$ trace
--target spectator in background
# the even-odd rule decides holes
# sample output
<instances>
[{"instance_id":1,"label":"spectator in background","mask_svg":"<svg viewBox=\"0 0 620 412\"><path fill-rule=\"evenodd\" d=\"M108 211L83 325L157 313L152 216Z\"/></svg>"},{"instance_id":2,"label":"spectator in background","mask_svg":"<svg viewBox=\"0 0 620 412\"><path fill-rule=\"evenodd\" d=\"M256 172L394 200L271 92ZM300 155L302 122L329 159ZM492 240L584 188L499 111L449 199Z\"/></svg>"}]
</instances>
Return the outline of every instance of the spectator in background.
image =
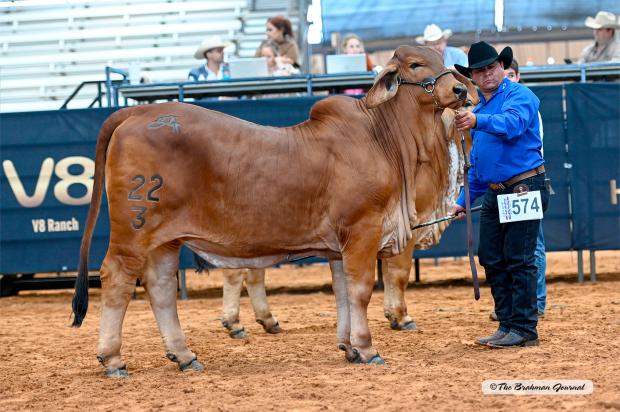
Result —
<instances>
[{"instance_id":1,"label":"spectator in background","mask_svg":"<svg viewBox=\"0 0 620 412\"><path fill-rule=\"evenodd\" d=\"M282 58L279 53L278 47L276 43L269 40L263 42L260 48L260 57L266 57L269 71L272 76L287 76L300 74L299 70L289 63L284 63Z\"/></svg>"},{"instance_id":2,"label":"spectator in background","mask_svg":"<svg viewBox=\"0 0 620 412\"><path fill-rule=\"evenodd\" d=\"M224 52L224 48L230 44L223 41L217 36L213 36L204 40L194 54L194 57L199 60L206 59L205 64L199 67L190 70L188 76L188 80L198 81L203 80L221 80L224 76L223 72Z\"/></svg>"},{"instance_id":3,"label":"spectator in background","mask_svg":"<svg viewBox=\"0 0 620 412\"><path fill-rule=\"evenodd\" d=\"M294 38L291 22L286 18L282 16L276 16L268 19L266 23L266 29L267 41L271 41L277 44L278 50L284 64L285 63L290 64L297 68L300 68L299 59L299 50ZM261 47L260 45L255 54L256 57L261 56Z\"/></svg>"},{"instance_id":4,"label":"spectator in background","mask_svg":"<svg viewBox=\"0 0 620 412\"><path fill-rule=\"evenodd\" d=\"M619 20L613 13L605 11L599 11L594 18L588 16L585 21L585 26L593 29L594 43L588 46L582 50L578 63L604 62L607 61L620 61L620 44L616 37L616 29L620 28Z\"/></svg>"},{"instance_id":5,"label":"spectator in background","mask_svg":"<svg viewBox=\"0 0 620 412\"><path fill-rule=\"evenodd\" d=\"M366 54L366 59L367 71L372 71L375 66L365 50L364 44L360 37L352 33L345 36L342 42L341 46L341 50L342 54Z\"/></svg>"},{"instance_id":6,"label":"spectator in background","mask_svg":"<svg viewBox=\"0 0 620 412\"><path fill-rule=\"evenodd\" d=\"M444 65L446 68L453 69L455 64L458 64L464 67L467 67L467 56L461 49L447 46L447 40L452 34L452 30L445 30L443 31L435 24L426 25L423 35L416 37L416 43L427 46L432 48L439 52L443 57L444 61Z\"/></svg>"},{"instance_id":7,"label":"spectator in background","mask_svg":"<svg viewBox=\"0 0 620 412\"><path fill-rule=\"evenodd\" d=\"M366 70L371 71L375 68L368 54L366 54L364 44L360 37L352 33L345 36L341 44L341 50L342 54L364 54L366 57ZM355 89L348 89L342 90L342 94L352 95L356 95L363 94L367 93L368 89L360 88Z\"/></svg>"}]
</instances>

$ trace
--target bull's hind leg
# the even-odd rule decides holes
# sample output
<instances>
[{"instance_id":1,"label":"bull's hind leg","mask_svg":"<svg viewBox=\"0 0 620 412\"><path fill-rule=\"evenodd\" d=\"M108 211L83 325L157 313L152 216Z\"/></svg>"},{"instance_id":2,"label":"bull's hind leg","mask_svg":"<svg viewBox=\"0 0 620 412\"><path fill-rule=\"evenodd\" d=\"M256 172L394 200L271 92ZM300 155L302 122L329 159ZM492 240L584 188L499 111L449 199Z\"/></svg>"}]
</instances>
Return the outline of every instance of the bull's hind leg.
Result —
<instances>
[{"instance_id":1,"label":"bull's hind leg","mask_svg":"<svg viewBox=\"0 0 620 412\"><path fill-rule=\"evenodd\" d=\"M416 326L415 322L408 314L405 299L405 291L407 287L412 263L412 250L415 242L410 242L410 245L402 254L389 258L382 259L383 264L384 296L384 315L390 322L391 328L395 330L415 330Z\"/></svg>"},{"instance_id":2,"label":"bull's hind leg","mask_svg":"<svg viewBox=\"0 0 620 412\"><path fill-rule=\"evenodd\" d=\"M135 288L137 276L137 271L130 269L130 263L141 268L142 264L138 259L129 259L125 254L115 252L115 247L111 246L105 258L101 270L102 304L98 351L97 359L105 368L106 376L120 378L128 376L126 364L121 357L122 331L122 323L130 300Z\"/></svg>"},{"instance_id":3,"label":"bull's hind leg","mask_svg":"<svg viewBox=\"0 0 620 412\"><path fill-rule=\"evenodd\" d=\"M144 286L147 291L154 314L167 351L166 356L172 361L178 363L180 370L204 370L203 366L197 359L195 354L189 350L186 344L186 340L179 321L177 309L177 282L176 275L179 263L179 246L174 244L168 244L160 247L151 252L148 256L144 274Z\"/></svg>"},{"instance_id":4,"label":"bull's hind leg","mask_svg":"<svg viewBox=\"0 0 620 412\"><path fill-rule=\"evenodd\" d=\"M282 331L276 317L272 315L267 299L265 287L265 269L248 269L245 282L246 282L246 287L254 310L257 323L261 324L264 329L267 333L276 334Z\"/></svg>"},{"instance_id":5,"label":"bull's hind leg","mask_svg":"<svg viewBox=\"0 0 620 412\"><path fill-rule=\"evenodd\" d=\"M247 337L244 327L240 323L239 319L240 297L242 289L245 269L223 269L223 307L222 324L229 332L229 337L236 339L243 339Z\"/></svg>"}]
</instances>

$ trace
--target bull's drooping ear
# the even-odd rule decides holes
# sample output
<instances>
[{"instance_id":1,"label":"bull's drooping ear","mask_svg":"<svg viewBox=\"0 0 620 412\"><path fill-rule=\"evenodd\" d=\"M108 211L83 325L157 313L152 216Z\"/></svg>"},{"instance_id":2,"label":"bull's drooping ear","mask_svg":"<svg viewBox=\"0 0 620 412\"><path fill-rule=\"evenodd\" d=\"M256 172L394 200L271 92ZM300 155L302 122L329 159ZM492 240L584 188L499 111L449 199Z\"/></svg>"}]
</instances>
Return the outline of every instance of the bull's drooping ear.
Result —
<instances>
[{"instance_id":1,"label":"bull's drooping ear","mask_svg":"<svg viewBox=\"0 0 620 412\"><path fill-rule=\"evenodd\" d=\"M472 101L473 104L476 105L479 103L479 98L477 90L475 86L471 80L460 73L456 70L451 70L451 71L455 78L460 82L466 86L468 90L468 94L467 99Z\"/></svg>"},{"instance_id":2,"label":"bull's drooping ear","mask_svg":"<svg viewBox=\"0 0 620 412\"><path fill-rule=\"evenodd\" d=\"M395 96L398 89L398 66L395 64L388 64L376 79L373 86L369 91L366 97L365 102L367 108L374 108Z\"/></svg>"}]
</instances>

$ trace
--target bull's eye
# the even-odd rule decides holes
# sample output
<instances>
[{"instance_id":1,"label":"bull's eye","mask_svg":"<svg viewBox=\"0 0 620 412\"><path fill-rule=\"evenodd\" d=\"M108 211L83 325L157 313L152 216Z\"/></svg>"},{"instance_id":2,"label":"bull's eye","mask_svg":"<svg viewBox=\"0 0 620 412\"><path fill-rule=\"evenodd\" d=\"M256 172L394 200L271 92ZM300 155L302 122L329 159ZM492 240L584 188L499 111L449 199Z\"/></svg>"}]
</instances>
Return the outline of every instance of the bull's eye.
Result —
<instances>
[{"instance_id":1,"label":"bull's eye","mask_svg":"<svg viewBox=\"0 0 620 412\"><path fill-rule=\"evenodd\" d=\"M412 63L410 66L411 69L415 69L422 66L421 64L416 63Z\"/></svg>"}]
</instances>

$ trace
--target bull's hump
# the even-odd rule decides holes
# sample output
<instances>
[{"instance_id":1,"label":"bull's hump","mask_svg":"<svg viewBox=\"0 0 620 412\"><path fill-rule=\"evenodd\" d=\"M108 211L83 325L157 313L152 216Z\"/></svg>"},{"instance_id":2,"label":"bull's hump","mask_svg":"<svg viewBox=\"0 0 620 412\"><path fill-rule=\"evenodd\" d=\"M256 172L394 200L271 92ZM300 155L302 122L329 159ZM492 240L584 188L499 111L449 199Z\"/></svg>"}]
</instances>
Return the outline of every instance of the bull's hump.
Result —
<instances>
[{"instance_id":1,"label":"bull's hump","mask_svg":"<svg viewBox=\"0 0 620 412\"><path fill-rule=\"evenodd\" d=\"M353 115L356 108L356 104L357 100L351 97L343 96L332 96L315 103L312 107L310 113L310 118L320 120L326 118L340 118L344 120L348 119Z\"/></svg>"}]
</instances>

